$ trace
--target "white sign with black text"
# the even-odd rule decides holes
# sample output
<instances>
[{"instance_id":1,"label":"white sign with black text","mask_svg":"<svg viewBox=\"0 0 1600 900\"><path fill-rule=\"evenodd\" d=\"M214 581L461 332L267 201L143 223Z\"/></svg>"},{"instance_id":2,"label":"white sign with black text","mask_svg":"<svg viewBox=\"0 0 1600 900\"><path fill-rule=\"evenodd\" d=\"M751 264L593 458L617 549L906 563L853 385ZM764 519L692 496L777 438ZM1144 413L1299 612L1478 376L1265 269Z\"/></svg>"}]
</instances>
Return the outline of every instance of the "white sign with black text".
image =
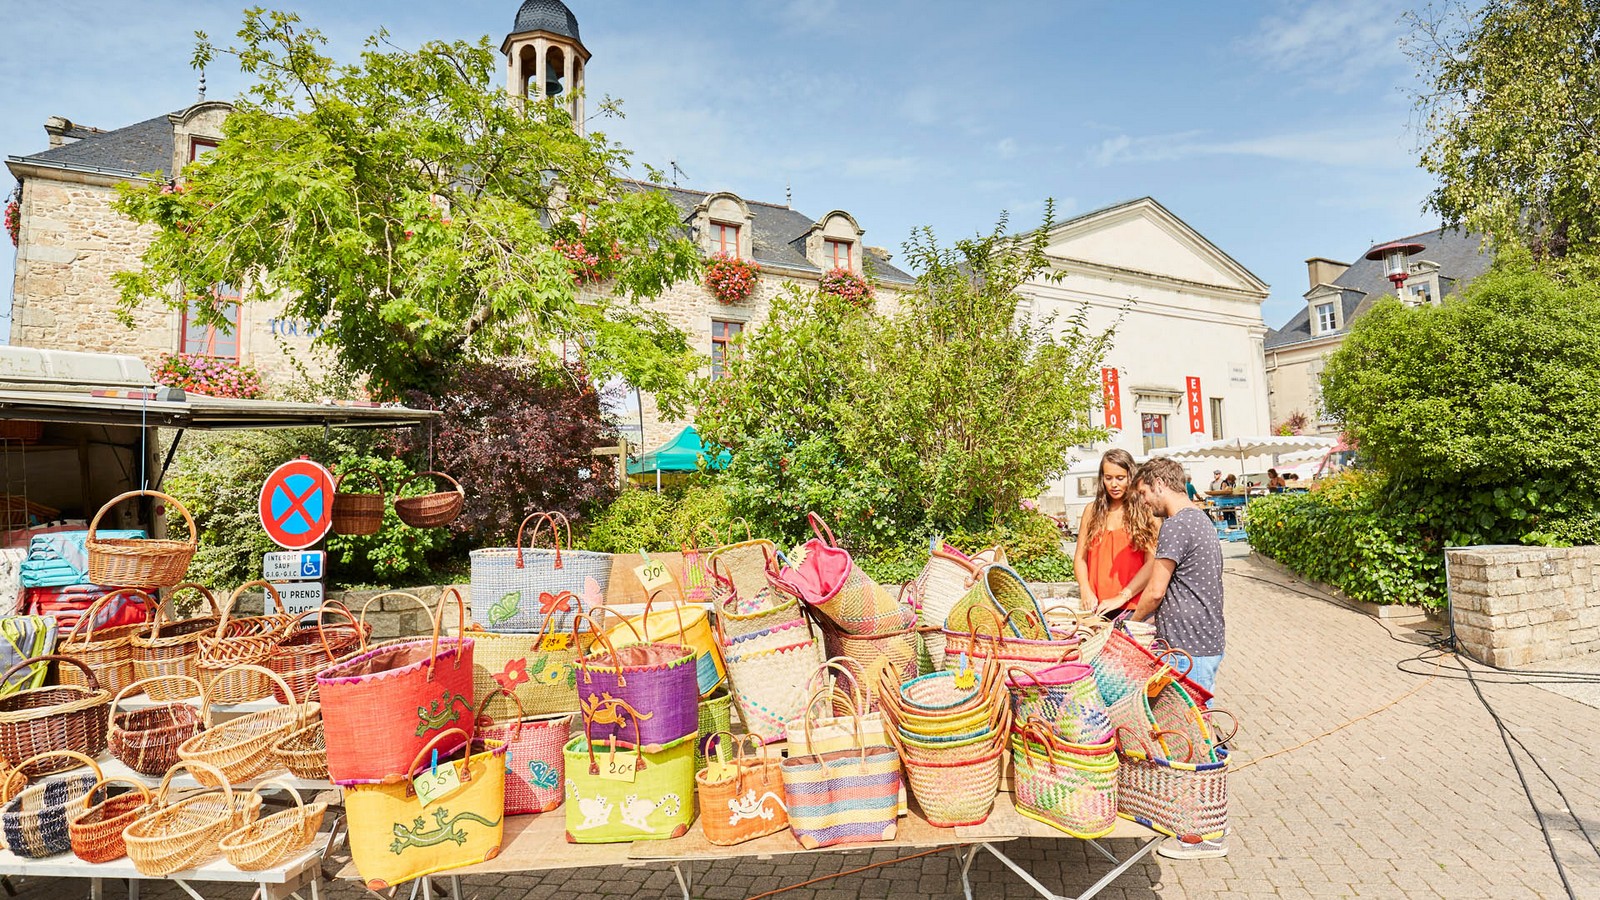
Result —
<instances>
[{"instance_id":1,"label":"white sign with black text","mask_svg":"<svg viewBox=\"0 0 1600 900\"><path fill-rule=\"evenodd\" d=\"M312 611L321 607L324 601L324 585L319 581L272 583L282 601L283 611L296 614ZM277 611L269 593L266 598L265 608L269 614Z\"/></svg>"}]
</instances>

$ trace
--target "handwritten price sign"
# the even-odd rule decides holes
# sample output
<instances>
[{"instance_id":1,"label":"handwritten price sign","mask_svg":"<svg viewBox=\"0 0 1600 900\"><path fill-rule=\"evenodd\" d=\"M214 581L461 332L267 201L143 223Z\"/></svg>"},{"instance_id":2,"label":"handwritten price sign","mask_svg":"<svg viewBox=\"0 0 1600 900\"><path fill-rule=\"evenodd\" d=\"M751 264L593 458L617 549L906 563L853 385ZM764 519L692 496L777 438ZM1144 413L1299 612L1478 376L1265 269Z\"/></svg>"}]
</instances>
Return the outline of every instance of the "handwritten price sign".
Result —
<instances>
[{"instance_id":1,"label":"handwritten price sign","mask_svg":"<svg viewBox=\"0 0 1600 900\"><path fill-rule=\"evenodd\" d=\"M458 771L453 763L448 763L428 769L414 778L413 783L416 793L424 807L448 795L462 787Z\"/></svg>"},{"instance_id":2,"label":"handwritten price sign","mask_svg":"<svg viewBox=\"0 0 1600 900\"><path fill-rule=\"evenodd\" d=\"M654 560L650 560L646 556L646 563L634 569L636 576L645 590L652 591L662 588L672 583L672 578L665 564Z\"/></svg>"},{"instance_id":3,"label":"handwritten price sign","mask_svg":"<svg viewBox=\"0 0 1600 900\"><path fill-rule=\"evenodd\" d=\"M638 756L634 753L625 753L620 756L616 753L616 748L613 737L610 747L610 751L604 761L599 764L599 777L604 780L632 783L636 780L636 767Z\"/></svg>"}]
</instances>

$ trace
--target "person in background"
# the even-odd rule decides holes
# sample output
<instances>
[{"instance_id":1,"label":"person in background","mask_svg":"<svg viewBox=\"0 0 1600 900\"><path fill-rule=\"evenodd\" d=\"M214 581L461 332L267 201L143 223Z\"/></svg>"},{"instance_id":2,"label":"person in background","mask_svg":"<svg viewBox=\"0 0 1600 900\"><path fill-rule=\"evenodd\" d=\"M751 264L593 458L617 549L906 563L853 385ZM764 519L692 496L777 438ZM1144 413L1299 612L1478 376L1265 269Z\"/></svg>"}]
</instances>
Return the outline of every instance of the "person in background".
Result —
<instances>
[{"instance_id":1,"label":"person in background","mask_svg":"<svg viewBox=\"0 0 1600 900\"><path fill-rule=\"evenodd\" d=\"M1237 477L1231 474L1223 480L1223 490L1234 490L1237 485Z\"/></svg>"},{"instance_id":2,"label":"person in background","mask_svg":"<svg viewBox=\"0 0 1600 900\"><path fill-rule=\"evenodd\" d=\"M1214 476L1210 488L1211 491L1222 491L1225 487L1225 481L1222 470L1214 470Z\"/></svg>"},{"instance_id":3,"label":"person in background","mask_svg":"<svg viewBox=\"0 0 1600 900\"><path fill-rule=\"evenodd\" d=\"M1277 492L1282 490L1287 486L1285 478L1279 474L1275 468L1269 468L1267 473L1268 477L1267 487L1269 491Z\"/></svg>"},{"instance_id":4,"label":"person in background","mask_svg":"<svg viewBox=\"0 0 1600 900\"><path fill-rule=\"evenodd\" d=\"M1185 488L1188 498L1192 501L1198 501L1200 498L1199 493L1195 487L1191 478L1186 472L1185 477Z\"/></svg>"},{"instance_id":5,"label":"person in background","mask_svg":"<svg viewBox=\"0 0 1600 900\"><path fill-rule=\"evenodd\" d=\"M1112 616L1133 607L1139 598L1136 579L1154 556L1159 527L1150 508L1130 490L1135 467L1131 454L1119 448L1107 451L1100 460L1098 486L1095 499L1084 512L1074 555L1075 574L1080 590L1080 605L1082 609Z\"/></svg>"},{"instance_id":6,"label":"person in background","mask_svg":"<svg viewBox=\"0 0 1600 900\"><path fill-rule=\"evenodd\" d=\"M1132 614L1133 621L1155 620L1158 639L1189 654L1193 661L1187 675L1202 687L1214 693L1218 671L1225 652L1224 591L1221 548L1212 522L1183 492L1183 469L1176 461L1157 457L1138 469L1134 479L1134 489L1163 520L1148 581ZM1165 842L1156 851L1165 857L1179 859L1227 856L1225 839L1186 842L1175 838Z\"/></svg>"}]
</instances>

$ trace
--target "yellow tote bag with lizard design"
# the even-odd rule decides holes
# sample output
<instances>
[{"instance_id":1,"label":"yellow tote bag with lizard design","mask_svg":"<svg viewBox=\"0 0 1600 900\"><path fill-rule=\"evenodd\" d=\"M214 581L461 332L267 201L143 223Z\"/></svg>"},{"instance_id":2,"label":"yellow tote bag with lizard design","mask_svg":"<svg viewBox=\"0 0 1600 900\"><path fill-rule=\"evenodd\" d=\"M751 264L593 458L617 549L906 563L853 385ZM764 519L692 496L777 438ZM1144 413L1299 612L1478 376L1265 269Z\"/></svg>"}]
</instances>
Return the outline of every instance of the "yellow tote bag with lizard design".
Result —
<instances>
[{"instance_id":1,"label":"yellow tote bag with lizard design","mask_svg":"<svg viewBox=\"0 0 1600 900\"><path fill-rule=\"evenodd\" d=\"M411 768L418 775L401 783L349 785L343 788L352 858L366 886L374 892L424 876L493 859L500 852L503 834L505 775L504 742L489 740L469 742L471 749L432 757L441 745L468 741L465 731L451 728L434 736L417 756Z\"/></svg>"}]
</instances>

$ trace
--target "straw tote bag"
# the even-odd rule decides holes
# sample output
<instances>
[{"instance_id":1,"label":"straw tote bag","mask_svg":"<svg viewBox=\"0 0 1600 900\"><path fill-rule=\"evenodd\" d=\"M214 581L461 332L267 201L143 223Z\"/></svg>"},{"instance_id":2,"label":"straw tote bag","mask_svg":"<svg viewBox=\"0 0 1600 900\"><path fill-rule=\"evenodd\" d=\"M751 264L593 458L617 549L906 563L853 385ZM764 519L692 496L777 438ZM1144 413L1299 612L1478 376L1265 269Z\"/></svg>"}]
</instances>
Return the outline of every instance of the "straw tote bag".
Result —
<instances>
[{"instance_id":1,"label":"straw tote bag","mask_svg":"<svg viewBox=\"0 0 1600 900\"><path fill-rule=\"evenodd\" d=\"M819 516L812 512L807 517L815 536L803 546L803 557L797 566L768 567L768 579L775 588L801 598L817 613L849 634L874 635L906 630L914 625L915 616L908 606L903 605L862 571L848 551L839 546L831 530Z\"/></svg>"},{"instance_id":2,"label":"straw tote bag","mask_svg":"<svg viewBox=\"0 0 1600 900\"><path fill-rule=\"evenodd\" d=\"M413 761L424 746L439 746L442 753L452 753L471 737L476 709L473 681L473 639L440 637L440 626L445 604L453 594L445 593L434 612L431 638L381 646L342 660L317 675L330 780L343 785L405 781L416 772ZM436 735L458 733L464 735L457 744L434 742ZM465 626L465 609L457 592L458 628ZM399 591L378 596L411 596Z\"/></svg>"},{"instance_id":3,"label":"straw tote bag","mask_svg":"<svg viewBox=\"0 0 1600 900\"><path fill-rule=\"evenodd\" d=\"M676 838L686 834L695 812L694 748L697 740L693 733L664 744L642 744L637 735L641 714L621 701L608 701L600 716L615 721L628 720L633 726L633 742L622 741L613 736L601 741L591 734L592 721L585 719L585 734L572 738L564 750L568 799L566 806L566 840L570 843L613 843Z\"/></svg>"},{"instance_id":4,"label":"straw tote bag","mask_svg":"<svg viewBox=\"0 0 1600 900\"><path fill-rule=\"evenodd\" d=\"M577 681L581 712L594 724L593 740L625 736L620 721L606 714L606 704L621 700L637 711L637 738L647 744L666 744L696 732L698 724L695 654L690 648L677 644L639 642L618 647L597 629L587 613L574 617L574 641L578 640L578 624L587 622L595 632L597 648L577 661Z\"/></svg>"},{"instance_id":5,"label":"straw tote bag","mask_svg":"<svg viewBox=\"0 0 1600 900\"><path fill-rule=\"evenodd\" d=\"M473 621L492 632L540 632L545 618L555 618L555 633L571 628L573 617L603 603L609 583L613 555L606 553L572 550L570 525L563 514L539 512L527 516L518 528L515 547L478 549L470 552L471 572L470 589ZM550 529L552 549L533 547L545 525ZM526 531L530 522L534 523L532 531Z\"/></svg>"},{"instance_id":6,"label":"straw tote bag","mask_svg":"<svg viewBox=\"0 0 1600 900\"><path fill-rule=\"evenodd\" d=\"M894 840L897 830L898 799L902 783L899 754L891 745L867 745L858 727L855 731L856 746L849 749L813 754L790 755L780 766L791 830L806 850L843 844Z\"/></svg>"},{"instance_id":7,"label":"straw tote bag","mask_svg":"<svg viewBox=\"0 0 1600 900\"><path fill-rule=\"evenodd\" d=\"M780 760L767 755L766 746L753 735L735 736L723 730L710 736L716 757L707 768L695 774L701 811L701 827L708 841L719 846L731 846L781 831L789 827L787 810L784 804ZM737 749L731 759L727 759L729 742ZM747 754L746 747L754 749Z\"/></svg>"},{"instance_id":8,"label":"straw tote bag","mask_svg":"<svg viewBox=\"0 0 1600 900\"><path fill-rule=\"evenodd\" d=\"M480 701L502 689L515 697L515 704L504 694L495 696L488 712L497 719L519 711L527 715L577 712L579 705L576 680L576 661L582 653L569 634L553 630L556 618L546 616L541 630L537 634L488 632L473 624L463 634L474 641L474 690Z\"/></svg>"},{"instance_id":9,"label":"straw tote bag","mask_svg":"<svg viewBox=\"0 0 1600 900\"><path fill-rule=\"evenodd\" d=\"M352 860L368 890L379 891L424 876L493 859L500 851L503 839L505 776L504 746L499 741L473 741L464 729L450 728L433 735L401 769L419 773L454 767L461 787L426 804L418 794L410 777L399 783L350 785L343 788ZM445 753L445 746L453 746L457 749Z\"/></svg>"},{"instance_id":10,"label":"straw tote bag","mask_svg":"<svg viewBox=\"0 0 1600 900\"><path fill-rule=\"evenodd\" d=\"M918 599L918 626L923 632L933 671L944 669L945 640L942 629L951 610L981 578L984 565L1004 560L1004 551L997 547L971 557L937 538L930 538L930 558L913 582L912 595Z\"/></svg>"},{"instance_id":11,"label":"straw tote bag","mask_svg":"<svg viewBox=\"0 0 1600 900\"><path fill-rule=\"evenodd\" d=\"M476 733L482 739L500 741L504 745L507 768L504 810L507 815L542 813L557 808L563 800L564 760L563 749L568 739L573 713L529 717L519 711L511 717L492 718L484 713L492 699L500 699L513 704L518 702L515 694L497 686L480 701Z\"/></svg>"},{"instance_id":12,"label":"straw tote bag","mask_svg":"<svg viewBox=\"0 0 1600 900\"><path fill-rule=\"evenodd\" d=\"M696 679L700 696L707 696L724 682L726 675L725 666L708 613L705 609L675 600L668 609L651 611L655 600L663 592L655 590L647 599L644 612L639 616L625 620L647 641L688 646L695 654ZM611 627L607 634L612 641L619 642L624 625Z\"/></svg>"}]
</instances>

